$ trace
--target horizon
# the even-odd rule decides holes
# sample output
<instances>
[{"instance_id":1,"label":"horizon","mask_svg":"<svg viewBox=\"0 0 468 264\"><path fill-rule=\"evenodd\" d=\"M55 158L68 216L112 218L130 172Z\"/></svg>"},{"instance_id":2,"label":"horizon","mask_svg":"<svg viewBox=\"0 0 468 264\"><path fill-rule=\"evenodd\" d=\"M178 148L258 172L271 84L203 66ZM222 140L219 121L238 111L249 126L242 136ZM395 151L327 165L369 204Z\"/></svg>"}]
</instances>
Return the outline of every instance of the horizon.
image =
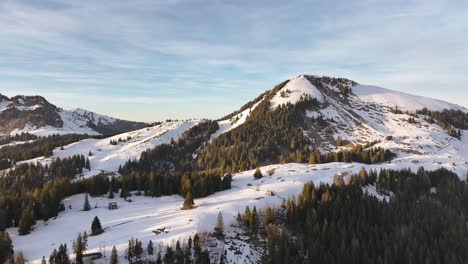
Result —
<instances>
[{"instance_id":1,"label":"horizon","mask_svg":"<svg viewBox=\"0 0 468 264\"><path fill-rule=\"evenodd\" d=\"M466 86L468 78L464 69L468 62L467 36L468 26L468 4L461 1L446 2L442 1L363 1L356 3L337 1L330 3L298 1L291 3L272 3L264 1L252 1L244 4L227 1L174 0L161 2L149 1L114 1L107 3L84 1L69 3L65 1L6 1L0 4L2 15L0 19L0 93L10 97L16 95L40 95L59 107L66 109L80 108L121 119L148 122L176 119L209 118L217 119L238 109L244 104L283 81L302 74L323 75L350 79L362 84L369 84L411 94L439 99L467 107Z\"/></svg>"}]
</instances>

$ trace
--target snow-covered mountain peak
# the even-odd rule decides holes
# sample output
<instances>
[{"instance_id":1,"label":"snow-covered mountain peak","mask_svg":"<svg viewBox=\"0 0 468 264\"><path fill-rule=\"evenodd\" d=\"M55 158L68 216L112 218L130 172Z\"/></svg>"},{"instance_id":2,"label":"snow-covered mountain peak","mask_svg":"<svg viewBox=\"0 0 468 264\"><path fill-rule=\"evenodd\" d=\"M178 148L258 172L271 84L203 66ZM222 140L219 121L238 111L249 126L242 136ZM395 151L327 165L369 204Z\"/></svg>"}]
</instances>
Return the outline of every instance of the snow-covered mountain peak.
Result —
<instances>
[{"instance_id":1,"label":"snow-covered mountain peak","mask_svg":"<svg viewBox=\"0 0 468 264\"><path fill-rule=\"evenodd\" d=\"M282 88L275 94L271 100L271 108L276 109L279 105L293 104L297 103L302 98L308 97L317 99L319 102L323 102L324 98L322 92L313 85L304 75L301 75L291 80Z\"/></svg>"}]
</instances>

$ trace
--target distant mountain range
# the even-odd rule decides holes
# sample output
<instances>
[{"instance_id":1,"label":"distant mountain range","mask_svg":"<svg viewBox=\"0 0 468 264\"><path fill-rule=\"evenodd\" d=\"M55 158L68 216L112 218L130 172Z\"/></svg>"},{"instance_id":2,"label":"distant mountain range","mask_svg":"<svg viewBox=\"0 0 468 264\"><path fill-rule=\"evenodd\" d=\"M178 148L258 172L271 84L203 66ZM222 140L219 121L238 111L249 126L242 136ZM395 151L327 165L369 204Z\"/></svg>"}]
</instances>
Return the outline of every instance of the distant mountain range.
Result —
<instances>
[{"instance_id":1,"label":"distant mountain range","mask_svg":"<svg viewBox=\"0 0 468 264\"><path fill-rule=\"evenodd\" d=\"M24 96L20 95L9 98L0 94L0 134L6 135L15 134L26 132L40 136L54 134L87 134L92 135L121 133L145 127L146 123L122 120L94 113L83 109L65 110L54 105L49 102L42 96Z\"/></svg>"}]
</instances>

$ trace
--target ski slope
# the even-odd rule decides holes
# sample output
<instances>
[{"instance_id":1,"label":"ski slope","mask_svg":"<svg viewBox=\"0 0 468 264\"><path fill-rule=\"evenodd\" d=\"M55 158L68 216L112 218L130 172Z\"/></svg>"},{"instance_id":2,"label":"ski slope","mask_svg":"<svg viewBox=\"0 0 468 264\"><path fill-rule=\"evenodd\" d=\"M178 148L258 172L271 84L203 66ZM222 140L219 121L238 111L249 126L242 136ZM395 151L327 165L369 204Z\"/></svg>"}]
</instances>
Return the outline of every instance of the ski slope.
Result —
<instances>
[{"instance_id":1,"label":"ski slope","mask_svg":"<svg viewBox=\"0 0 468 264\"><path fill-rule=\"evenodd\" d=\"M166 143L170 143L171 139L177 140L186 130L199 123L196 121L181 122L167 122L159 125L121 134L111 137L103 139L87 139L65 146L63 150L59 148L54 149L52 157L48 158L41 157L31 160L24 161L21 163L34 162L39 162L44 165L50 163L53 159L69 157L77 154L88 156L90 160L91 170L89 171L85 170L81 176L87 178L98 174L102 172L117 172L119 166L124 164L127 160L139 159L142 152L148 149L152 149L158 145ZM127 141L117 143L117 145L111 145L110 140L117 141L120 139ZM92 156L87 155L91 152Z\"/></svg>"}]
</instances>

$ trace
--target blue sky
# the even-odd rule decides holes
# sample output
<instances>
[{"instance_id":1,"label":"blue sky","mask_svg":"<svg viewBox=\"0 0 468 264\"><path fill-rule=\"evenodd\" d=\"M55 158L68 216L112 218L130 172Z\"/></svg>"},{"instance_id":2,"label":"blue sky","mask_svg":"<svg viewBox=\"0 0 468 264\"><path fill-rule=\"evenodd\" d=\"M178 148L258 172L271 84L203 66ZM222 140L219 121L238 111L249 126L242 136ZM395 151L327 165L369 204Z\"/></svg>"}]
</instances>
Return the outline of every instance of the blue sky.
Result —
<instances>
[{"instance_id":1,"label":"blue sky","mask_svg":"<svg viewBox=\"0 0 468 264\"><path fill-rule=\"evenodd\" d=\"M107 1L60 1L38 0L20 1L0 0L0 92L9 96L17 94L41 94L56 104L65 108L79 107L125 119L148 121L162 120L168 118L216 118L229 113L281 81L304 73L348 78L364 84L372 84L405 92L437 98L468 106L468 5L467 1L407 0L329 1L226 1L195 0Z\"/></svg>"}]
</instances>

